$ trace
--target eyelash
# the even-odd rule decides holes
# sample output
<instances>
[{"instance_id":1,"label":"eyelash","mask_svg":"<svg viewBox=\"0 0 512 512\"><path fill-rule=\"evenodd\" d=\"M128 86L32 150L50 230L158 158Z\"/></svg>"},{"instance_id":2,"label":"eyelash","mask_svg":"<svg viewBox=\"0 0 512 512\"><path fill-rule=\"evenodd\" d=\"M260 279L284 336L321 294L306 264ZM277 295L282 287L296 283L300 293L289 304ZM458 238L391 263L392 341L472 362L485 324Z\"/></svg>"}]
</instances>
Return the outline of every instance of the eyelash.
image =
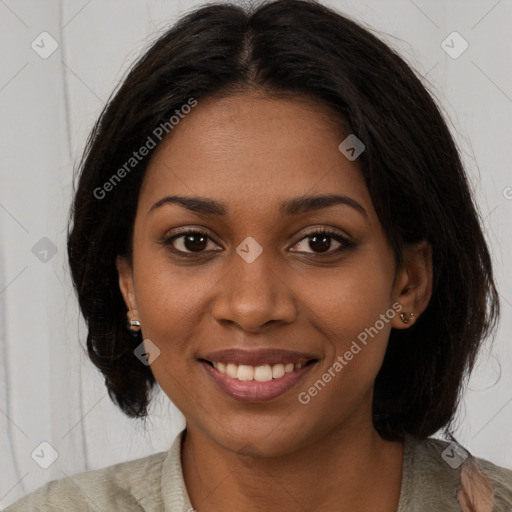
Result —
<instances>
[{"instance_id":1,"label":"eyelash","mask_svg":"<svg viewBox=\"0 0 512 512\"><path fill-rule=\"evenodd\" d=\"M314 236L323 235L331 238L342 245L336 249L331 249L325 253L318 253L310 252L306 253L320 259L325 257L331 257L335 254L351 248L355 245L350 239L337 232L324 228L319 228L314 231L309 232L293 245L296 245L304 240ZM209 252L219 252L221 251L188 252L177 250L172 245L175 240L193 234L204 236L210 240L215 242L208 232L198 229L189 229L174 235L166 237L159 242L159 243L171 251L171 252L179 257L188 258L199 258L204 256Z\"/></svg>"}]
</instances>

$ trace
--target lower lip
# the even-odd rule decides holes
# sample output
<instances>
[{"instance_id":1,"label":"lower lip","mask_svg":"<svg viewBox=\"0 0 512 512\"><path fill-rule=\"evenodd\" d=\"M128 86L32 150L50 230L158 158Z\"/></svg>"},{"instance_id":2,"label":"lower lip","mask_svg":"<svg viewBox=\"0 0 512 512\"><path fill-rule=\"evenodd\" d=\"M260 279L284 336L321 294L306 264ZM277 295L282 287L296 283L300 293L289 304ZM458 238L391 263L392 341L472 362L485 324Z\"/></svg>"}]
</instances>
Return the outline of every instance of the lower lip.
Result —
<instances>
[{"instance_id":1,"label":"lower lip","mask_svg":"<svg viewBox=\"0 0 512 512\"><path fill-rule=\"evenodd\" d=\"M244 381L229 377L221 373L209 364L203 361L200 361L210 378L216 383L218 387L228 395L236 400L248 402L258 402L269 401L282 395L294 387L312 368L317 362L310 363L279 378L264 382L253 381Z\"/></svg>"}]
</instances>

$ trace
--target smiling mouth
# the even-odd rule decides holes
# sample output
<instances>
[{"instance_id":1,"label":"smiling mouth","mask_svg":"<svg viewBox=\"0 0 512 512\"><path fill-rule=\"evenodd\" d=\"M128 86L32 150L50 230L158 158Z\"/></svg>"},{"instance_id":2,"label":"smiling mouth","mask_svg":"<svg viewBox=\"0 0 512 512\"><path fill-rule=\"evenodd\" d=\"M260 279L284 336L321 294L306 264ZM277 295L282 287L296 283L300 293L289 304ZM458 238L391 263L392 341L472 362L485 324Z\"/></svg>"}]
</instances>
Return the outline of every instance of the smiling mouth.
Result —
<instances>
[{"instance_id":1,"label":"smiling mouth","mask_svg":"<svg viewBox=\"0 0 512 512\"><path fill-rule=\"evenodd\" d=\"M263 364L255 366L245 364L227 363L212 361L202 359L200 360L211 366L221 374L240 381L246 381L267 382L272 380L279 379L286 375L294 372L304 367L315 363L319 359L312 359L300 362L286 362L274 364Z\"/></svg>"}]
</instances>

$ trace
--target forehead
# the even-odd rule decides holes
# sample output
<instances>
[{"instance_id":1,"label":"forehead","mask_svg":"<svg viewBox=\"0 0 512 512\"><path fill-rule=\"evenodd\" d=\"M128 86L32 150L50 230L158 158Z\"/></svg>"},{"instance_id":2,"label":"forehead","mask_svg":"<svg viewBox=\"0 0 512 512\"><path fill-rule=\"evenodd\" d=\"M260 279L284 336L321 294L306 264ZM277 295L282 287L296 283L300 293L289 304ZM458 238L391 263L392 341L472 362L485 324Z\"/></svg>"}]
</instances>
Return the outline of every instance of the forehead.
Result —
<instances>
[{"instance_id":1,"label":"forehead","mask_svg":"<svg viewBox=\"0 0 512 512\"><path fill-rule=\"evenodd\" d=\"M174 127L154 153L149 163L141 190L140 204L147 209L164 196L173 194L214 197L236 209L247 205L269 209L273 203L280 204L287 198L313 194L339 194L357 196L360 202L369 202L366 185L356 162L350 162L337 148L347 134L342 128L341 120L322 103L303 98L289 99L272 98L258 93L248 93L219 98L199 99L197 106Z\"/></svg>"}]
</instances>

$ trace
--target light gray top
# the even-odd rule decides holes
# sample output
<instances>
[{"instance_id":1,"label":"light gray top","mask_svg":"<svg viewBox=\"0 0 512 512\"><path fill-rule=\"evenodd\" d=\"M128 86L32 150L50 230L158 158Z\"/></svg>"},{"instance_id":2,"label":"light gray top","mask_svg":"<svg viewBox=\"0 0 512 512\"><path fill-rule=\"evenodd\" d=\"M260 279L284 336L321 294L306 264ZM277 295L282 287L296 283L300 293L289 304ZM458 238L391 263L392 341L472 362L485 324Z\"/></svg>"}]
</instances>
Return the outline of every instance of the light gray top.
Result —
<instances>
[{"instance_id":1,"label":"light gray top","mask_svg":"<svg viewBox=\"0 0 512 512\"><path fill-rule=\"evenodd\" d=\"M141 512L193 512L183 478L181 462L181 446L184 430L176 438L168 451L98 469L85 472L50 482L12 504L3 512L27 512L31 511L54 512ZM461 484L460 472L462 467L458 463L458 453L450 450L448 442L432 439L419 441L407 436L404 443L404 460L402 484L398 512L461 512L456 494ZM477 459L484 474L493 483L495 504L492 512L512 512L512 471L493 464L482 459Z\"/></svg>"}]
</instances>

